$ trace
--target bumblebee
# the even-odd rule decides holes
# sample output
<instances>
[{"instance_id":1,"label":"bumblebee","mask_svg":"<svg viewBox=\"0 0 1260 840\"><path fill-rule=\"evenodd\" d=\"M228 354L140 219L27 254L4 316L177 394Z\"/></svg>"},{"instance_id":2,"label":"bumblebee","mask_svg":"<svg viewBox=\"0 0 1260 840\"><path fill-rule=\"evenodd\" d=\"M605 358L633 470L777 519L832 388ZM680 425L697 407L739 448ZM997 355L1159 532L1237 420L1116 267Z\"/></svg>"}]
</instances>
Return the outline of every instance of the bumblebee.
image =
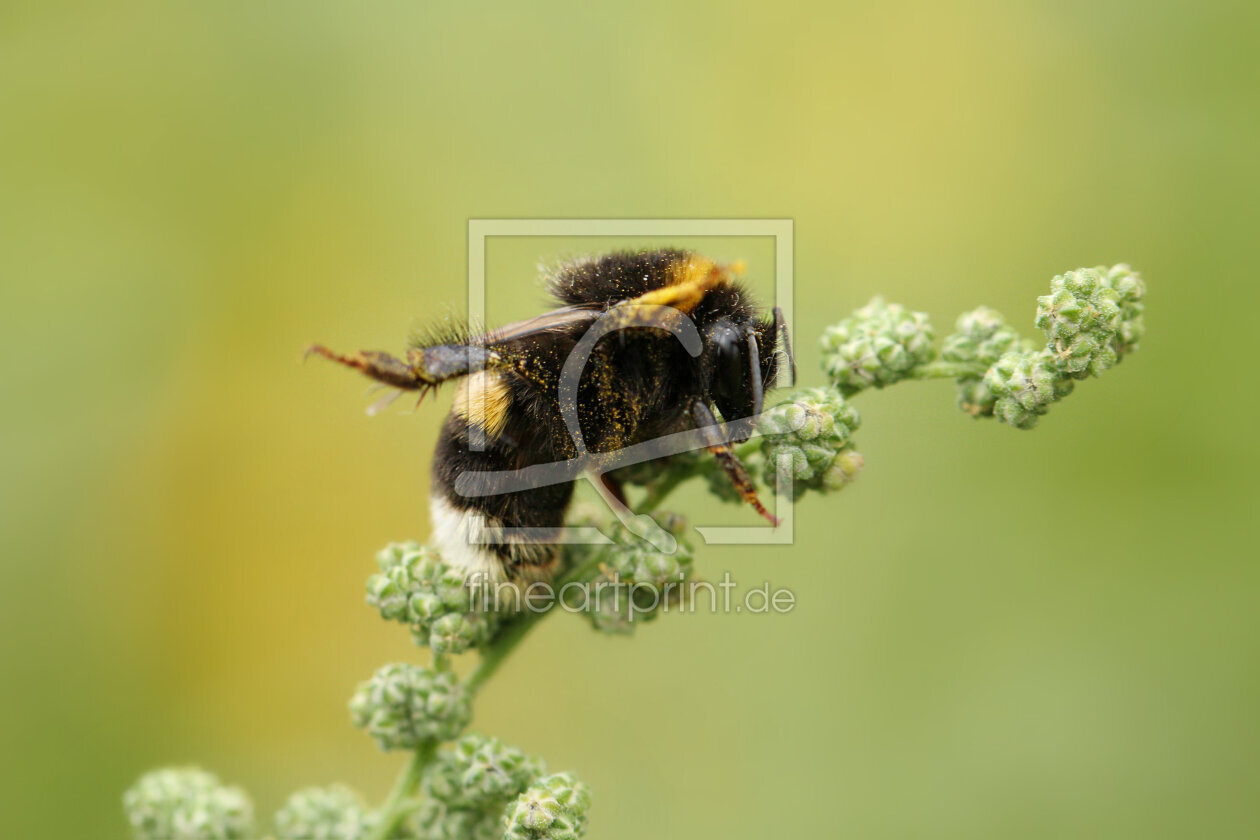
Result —
<instances>
[{"instance_id":1,"label":"bumblebee","mask_svg":"<svg viewBox=\"0 0 1260 840\"><path fill-rule=\"evenodd\" d=\"M432 464L432 540L449 565L497 582L548 579L559 563L558 537L577 479L585 471L614 508L627 511L621 486L609 472L630 464L652 462L684 451L708 448L746 501L773 523L730 445L746 440L783 363L795 374L786 324L778 307L764 314L736 278L743 268L719 264L689 251L668 249L617 252L564 263L545 277L558 306L536 317L484 333L447 325L418 339L402 359L374 350L341 355L317 344L308 351L346 365L395 390L419 392L420 399L444 383L458 382L453 407L441 430Z\"/></svg>"}]
</instances>

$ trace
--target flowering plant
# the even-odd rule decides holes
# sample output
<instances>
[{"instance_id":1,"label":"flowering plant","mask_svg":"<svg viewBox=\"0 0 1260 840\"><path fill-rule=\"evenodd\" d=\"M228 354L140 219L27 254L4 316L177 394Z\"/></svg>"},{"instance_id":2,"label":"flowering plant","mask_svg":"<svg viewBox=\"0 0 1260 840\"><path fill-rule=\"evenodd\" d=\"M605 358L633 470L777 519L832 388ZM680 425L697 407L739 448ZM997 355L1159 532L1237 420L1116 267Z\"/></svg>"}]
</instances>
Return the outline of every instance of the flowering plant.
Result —
<instances>
[{"instance_id":1,"label":"flowering plant","mask_svg":"<svg viewBox=\"0 0 1260 840\"><path fill-rule=\"evenodd\" d=\"M658 510L667 495L683 481L702 476L720 499L740 500L712 459L686 454L617 471L619 481L644 488L637 512L650 515L672 539L648 541L624 526L606 526L579 510L570 517L612 535L606 543L565 546L565 565L553 587L562 596L526 609L489 599L430 548L414 542L390 544L377 555L378 570L367 582L367 602L386 620L404 624L417 644L430 650L428 665L397 663L384 666L358 688L350 702L351 719L386 751L408 751L412 756L385 802L372 808L344 785L298 790L274 816L274 836L280 840L570 840L584 834L592 798L587 786L570 773L549 773L543 761L486 735L466 733L477 691L536 623L562 603L568 584L612 586L619 597L586 599L574 608L604 633L629 633L686 595L695 560L683 517ZM961 315L938 351L929 317L877 298L822 334L823 368L829 384L800 389L757 417L758 436L738 449L751 474L794 499L807 492L829 493L853 483L864 463L853 442L861 420L849 400L861 392L910 379L949 378L957 382L959 407L974 418L992 418L1018 429L1030 429L1080 381L1100 375L1136 349L1143 334L1143 281L1127 265L1075 270L1052 279L1050 294L1039 298L1035 321L1045 340L1025 339L995 311L982 307ZM253 833L253 808L245 793L196 768L167 768L144 775L124 796L125 809L137 840L247 840ZM480 664L462 681L450 667L450 657L478 651Z\"/></svg>"}]
</instances>

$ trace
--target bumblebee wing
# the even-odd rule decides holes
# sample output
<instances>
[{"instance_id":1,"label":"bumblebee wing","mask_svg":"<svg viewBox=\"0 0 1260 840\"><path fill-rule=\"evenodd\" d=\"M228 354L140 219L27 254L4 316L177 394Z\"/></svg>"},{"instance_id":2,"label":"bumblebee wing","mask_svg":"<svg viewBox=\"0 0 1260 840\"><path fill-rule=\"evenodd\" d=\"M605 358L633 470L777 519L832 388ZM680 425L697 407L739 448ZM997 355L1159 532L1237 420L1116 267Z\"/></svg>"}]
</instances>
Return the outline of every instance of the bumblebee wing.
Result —
<instances>
[{"instance_id":1,"label":"bumblebee wing","mask_svg":"<svg viewBox=\"0 0 1260 840\"><path fill-rule=\"evenodd\" d=\"M534 317L503 326L487 333L484 337L484 342L489 349L508 349L514 342L547 334L568 332L572 328L589 324L600 317L602 310L597 308L578 306L567 306L551 310Z\"/></svg>"}]
</instances>

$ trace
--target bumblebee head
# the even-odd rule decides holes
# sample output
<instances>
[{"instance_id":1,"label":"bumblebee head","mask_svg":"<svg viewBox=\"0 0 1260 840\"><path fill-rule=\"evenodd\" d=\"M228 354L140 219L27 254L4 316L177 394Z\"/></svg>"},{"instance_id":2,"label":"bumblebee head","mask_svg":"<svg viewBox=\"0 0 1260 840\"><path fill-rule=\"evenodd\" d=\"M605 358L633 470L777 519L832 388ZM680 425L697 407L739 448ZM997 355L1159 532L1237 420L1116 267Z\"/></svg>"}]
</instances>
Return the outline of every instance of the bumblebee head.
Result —
<instances>
[{"instance_id":1,"label":"bumblebee head","mask_svg":"<svg viewBox=\"0 0 1260 840\"><path fill-rule=\"evenodd\" d=\"M748 419L747 430L751 434L751 420L762 411L765 388L774 380L776 369L776 330L774 322L745 321L723 318L710 325L706 332L702 366L708 394L727 423Z\"/></svg>"}]
</instances>

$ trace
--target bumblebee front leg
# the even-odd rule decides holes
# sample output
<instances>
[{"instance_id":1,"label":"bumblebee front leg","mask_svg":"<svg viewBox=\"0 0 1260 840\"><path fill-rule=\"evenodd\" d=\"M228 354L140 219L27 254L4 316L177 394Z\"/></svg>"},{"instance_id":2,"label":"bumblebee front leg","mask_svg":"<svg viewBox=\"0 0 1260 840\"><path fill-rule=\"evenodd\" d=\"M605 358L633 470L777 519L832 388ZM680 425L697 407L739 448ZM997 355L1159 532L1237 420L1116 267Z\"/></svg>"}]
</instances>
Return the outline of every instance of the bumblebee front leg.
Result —
<instances>
[{"instance_id":1,"label":"bumblebee front leg","mask_svg":"<svg viewBox=\"0 0 1260 840\"><path fill-rule=\"evenodd\" d=\"M316 344L307 349L306 355L315 354L360 371L370 378L389 386L405 390L423 390L435 387L443 382L464 376L473 371L488 367L499 361L498 354L485 348L467 346L443 345L409 350L405 361L380 351L361 351L349 354L338 354L321 345Z\"/></svg>"},{"instance_id":2,"label":"bumblebee front leg","mask_svg":"<svg viewBox=\"0 0 1260 840\"><path fill-rule=\"evenodd\" d=\"M692 404L691 413L696 426L705 436L708 449L716 458L742 499L749 504L763 517L776 527L780 520L768 512L760 501L753 482L746 469L734 452L726 438L723 427L705 402L698 400Z\"/></svg>"}]
</instances>

